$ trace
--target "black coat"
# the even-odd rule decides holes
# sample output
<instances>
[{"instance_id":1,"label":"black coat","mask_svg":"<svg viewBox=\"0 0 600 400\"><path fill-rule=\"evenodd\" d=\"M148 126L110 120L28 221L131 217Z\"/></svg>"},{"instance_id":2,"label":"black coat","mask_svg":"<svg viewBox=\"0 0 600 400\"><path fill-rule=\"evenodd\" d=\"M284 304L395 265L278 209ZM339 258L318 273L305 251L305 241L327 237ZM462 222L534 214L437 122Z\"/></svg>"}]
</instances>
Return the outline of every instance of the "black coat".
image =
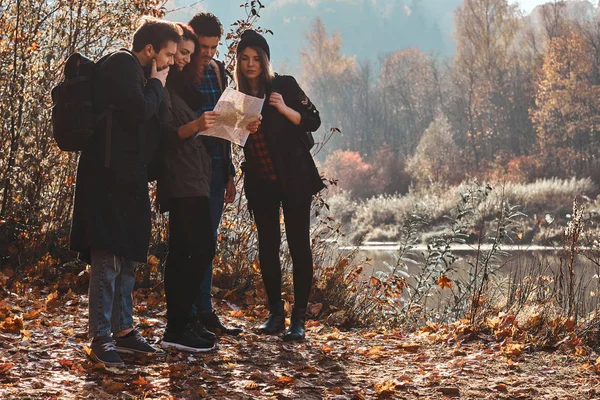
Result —
<instances>
[{"instance_id":1,"label":"black coat","mask_svg":"<svg viewBox=\"0 0 600 400\"><path fill-rule=\"evenodd\" d=\"M80 258L89 262L89 249L94 248L106 250L132 261L146 262L150 236L150 204L148 192L145 152L147 131L141 128L152 119L156 119L154 123L158 127L157 111L165 93L160 81L156 79L146 80L138 59L130 51L122 50L102 60L94 82L94 107L99 114L111 105L115 107L112 119L110 139L110 164L105 168L106 118L100 121L90 141L81 154L78 167L70 244L71 249L80 253Z\"/></svg>"},{"instance_id":2,"label":"black coat","mask_svg":"<svg viewBox=\"0 0 600 400\"><path fill-rule=\"evenodd\" d=\"M317 193L325 187L310 152L306 138L307 132L315 132L321 124L319 113L292 76L276 75L272 84L266 95L266 99L262 111L262 122L261 126L273 164L274 169L282 188L284 195L287 201L303 200ZM282 96L286 105L300 113L301 121L300 125L295 125L273 107L268 104L268 98L273 90L279 92ZM260 193L256 193L253 186L254 177L252 169L245 165L245 192L251 204L253 199L260 199Z\"/></svg>"},{"instance_id":3,"label":"black coat","mask_svg":"<svg viewBox=\"0 0 600 400\"><path fill-rule=\"evenodd\" d=\"M174 198L189 197L210 197L210 189L212 174L212 162L204 144L205 137L197 136L184 139L179 138L178 129L197 118L196 112L187 105L177 90L179 86L174 81L184 78L178 72L171 71L167 83L167 89L165 98L160 108L159 113L162 135L161 148L161 165L157 183L157 198L162 212L170 211L171 207L170 200Z\"/></svg>"}]
</instances>

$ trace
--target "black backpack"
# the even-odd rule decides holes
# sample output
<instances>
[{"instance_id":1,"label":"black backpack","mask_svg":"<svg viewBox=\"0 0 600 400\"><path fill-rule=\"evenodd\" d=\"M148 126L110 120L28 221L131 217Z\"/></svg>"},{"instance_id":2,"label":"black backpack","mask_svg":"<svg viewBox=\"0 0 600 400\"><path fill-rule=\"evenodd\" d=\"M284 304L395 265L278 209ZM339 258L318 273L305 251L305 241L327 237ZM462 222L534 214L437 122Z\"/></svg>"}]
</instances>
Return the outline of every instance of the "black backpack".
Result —
<instances>
[{"instance_id":1,"label":"black backpack","mask_svg":"<svg viewBox=\"0 0 600 400\"><path fill-rule=\"evenodd\" d=\"M109 56L105 57L97 63L78 53L73 53L66 61L64 69L64 79L58 85L53 88L51 93L53 102L52 117L53 136L59 148L64 151L82 151L94 131L96 125L100 119L107 117L107 133L110 132L112 120L112 106L99 115L93 111L92 88L95 75L100 63ZM111 139L107 135L107 143Z\"/></svg>"}]
</instances>

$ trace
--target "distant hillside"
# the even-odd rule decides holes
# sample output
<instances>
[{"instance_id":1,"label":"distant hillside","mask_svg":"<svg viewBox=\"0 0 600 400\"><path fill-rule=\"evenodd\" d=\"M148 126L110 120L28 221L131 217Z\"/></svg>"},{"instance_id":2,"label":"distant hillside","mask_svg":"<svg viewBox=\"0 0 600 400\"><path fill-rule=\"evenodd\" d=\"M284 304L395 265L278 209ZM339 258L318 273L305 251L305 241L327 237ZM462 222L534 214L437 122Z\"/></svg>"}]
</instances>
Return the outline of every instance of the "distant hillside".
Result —
<instances>
[{"instance_id":1,"label":"distant hillside","mask_svg":"<svg viewBox=\"0 0 600 400\"><path fill-rule=\"evenodd\" d=\"M343 39L342 52L348 55L356 55L358 59L376 59L389 52L409 47L418 47L427 52L433 52L442 55L451 55L454 51L454 45L452 41L453 23L453 10L460 4L461 0L283 0L264 0L266 7L261 14L260 25L273 31L275 36L269 39L273 61L276 67L283 66L290 72L295 72L299 64L299 52L306 45L305 34L311 23L317 16L322 19L330 32L339 31ZM189 0L170 1L169 8L178 8L197 3L193 6L168 15L168 19L186 21L198 10L205 9L219 16L227 30L230 23L243 16L243 9L238 8L240 0L207 0L200 2Z\"/></svg>"}]
</instances>

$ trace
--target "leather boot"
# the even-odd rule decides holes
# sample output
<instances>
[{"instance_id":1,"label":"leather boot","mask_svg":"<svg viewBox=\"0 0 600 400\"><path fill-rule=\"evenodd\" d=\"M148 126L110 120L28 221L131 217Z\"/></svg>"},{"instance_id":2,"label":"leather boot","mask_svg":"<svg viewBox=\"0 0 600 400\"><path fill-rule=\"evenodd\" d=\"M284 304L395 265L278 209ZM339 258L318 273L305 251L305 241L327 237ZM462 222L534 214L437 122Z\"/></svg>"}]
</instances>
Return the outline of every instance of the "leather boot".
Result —
<instances>
[{"instance_id":1,"label":"leather boot","mask_svg":"<svg viewBox=\"0 0 600 400\"><path fill-rule=\"evenodd\" d=\"M264 334L276 334L282 332L285 328L285 314L284 309L283 302L281 302L275 306L271 306L269 317L265 323L259 327L258 332Z\"/></svg>"},{"instance_id":2,"label":"leather boot","mask_svg":"<svg viewBox=\"0 0 600 400\"><path fill-rule=\"evenodd\" d=\"M292 341L301 341L305 339L305 330L306 312L306 308L294 308L292 313L291 322L289 327L283 337L283 340L287 342Z\"/></svg>"},{"instance_id":3,"label":"leather boot","mask_svg":"<svg viewBox=\"0 0 600 400\"><path fill-rule=\"evenodd\" d=\"M209 331L207 332L214 332L219 334L226 335L236 336L243 332L242 328L226 326L222 323L219 318L213 310L209 311L201 312L198 313L198 319Z\"/></svg>"}]
</instances>

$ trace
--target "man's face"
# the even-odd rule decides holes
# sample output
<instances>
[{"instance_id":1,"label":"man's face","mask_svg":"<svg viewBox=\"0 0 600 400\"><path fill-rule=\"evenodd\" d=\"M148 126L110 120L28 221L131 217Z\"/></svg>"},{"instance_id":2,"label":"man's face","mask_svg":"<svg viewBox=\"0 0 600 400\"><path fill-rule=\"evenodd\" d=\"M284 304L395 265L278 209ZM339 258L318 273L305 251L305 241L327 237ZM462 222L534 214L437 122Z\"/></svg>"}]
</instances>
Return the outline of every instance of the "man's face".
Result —
<instances>
[{"instance_id":1,"label":"man's face","mask_svg":"<svg viewBox=\"0 0 600 400\"><path fill-rule=\"evenodd\" d=\"M200 45L198 52L198 56L201 62L201 64L205 66L208 65L215 55L220 39L219 37L212 37L200 36L198 37Z\"/></svg>"},{"instance_id":2,"label":"man's face","mask_svg":"<svg viewBox=\"0 0 600 400\"><path fill-rule=\"evenodd\" d=\"M157 53L155 52L153 57L156 61L158 71L164 70L164 69L169 67L174 64L174 57L177 52L178 44L173 41L168 41L166 45Z\"/></svg>"}]
</instances>

